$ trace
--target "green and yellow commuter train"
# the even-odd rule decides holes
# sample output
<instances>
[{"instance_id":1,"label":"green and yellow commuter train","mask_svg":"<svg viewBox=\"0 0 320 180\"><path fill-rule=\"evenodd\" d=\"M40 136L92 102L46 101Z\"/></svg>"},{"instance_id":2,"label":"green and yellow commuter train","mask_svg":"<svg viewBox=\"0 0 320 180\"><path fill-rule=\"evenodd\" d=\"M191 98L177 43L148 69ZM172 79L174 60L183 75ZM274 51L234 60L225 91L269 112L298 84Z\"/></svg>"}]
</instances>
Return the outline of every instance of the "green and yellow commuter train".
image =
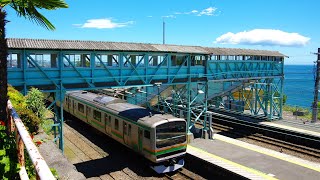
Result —
<instances>
[{"instance_id":1,"label":"green and yellow commuter train","mask_svg":"<svg viewBox=\"0 0 320 180\"><path fill-rule=\"evenodd\" d=\"M187 142L186 123L185 119L175 117L169 114L162 114L136 105L130 104L121 99L109 96L97 94L85 91L71 91L66 93L63 105L64 110L98 130L106 134L117 141L140 154L149 160L151 168L155 170L158 173L172 172L184 166L184 156L186 153Z\"/></svg>"}]
</instances>

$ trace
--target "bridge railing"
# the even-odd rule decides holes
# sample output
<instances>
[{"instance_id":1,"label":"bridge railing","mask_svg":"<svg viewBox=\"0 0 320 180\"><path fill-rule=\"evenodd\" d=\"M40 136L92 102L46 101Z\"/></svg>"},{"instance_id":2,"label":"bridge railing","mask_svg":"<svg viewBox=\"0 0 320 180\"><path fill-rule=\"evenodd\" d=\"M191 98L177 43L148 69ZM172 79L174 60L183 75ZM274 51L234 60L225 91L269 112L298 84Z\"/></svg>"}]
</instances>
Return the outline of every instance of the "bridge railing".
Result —
<instances>
[{"instance_id":1,"label":"bridge railing","mask_svg":"<svg viewBox=\"0 0 320 180\"><path fill-rule=\"evenodd\" d=\"M44 159L39 152L30 135L22 121L13 107L9 99L7 107L8 116L9 128L10 133L11 132L15 132L16 139L16 143L18 156L18 161L20 165L20 169L19 174L21 180L25 180L29 179L27 172L26 173L25 163L24 148L26 148L28 154L33 164L36 171L37 179L45 180L55 180L55 179L48 166Z\"/></svg>"}]
</instances>

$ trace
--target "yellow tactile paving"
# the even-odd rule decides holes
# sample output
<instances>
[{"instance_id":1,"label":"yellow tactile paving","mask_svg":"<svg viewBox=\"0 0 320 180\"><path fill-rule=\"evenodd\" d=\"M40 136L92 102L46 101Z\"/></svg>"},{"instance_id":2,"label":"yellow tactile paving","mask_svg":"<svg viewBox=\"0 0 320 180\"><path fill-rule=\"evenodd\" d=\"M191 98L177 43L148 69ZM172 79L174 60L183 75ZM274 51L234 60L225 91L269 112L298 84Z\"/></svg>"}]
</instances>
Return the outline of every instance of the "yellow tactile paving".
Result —
<instances>
[{"instance_id":1,"label":"yellow tactile paving","mask_svg":"<svg viewBox=\"0 0 320 180\"><path fill-rule=\"evenodd\" d=\"M277 179L273 177L268 175L265 173L259 171L242 165L231 161L215 155L203 150L190 145L188 145L187 149L196 151L202 154L204 154L214 159L232 166L232 169L234 169L234 167L238 168L247 172L250 174L253 174L257 176L258 177L254 179L262 179L275 180ZM251 176L250 180L252 178ZM239 174L242 175L244 174ZM229 170L231 170L230 168Z\"/></svg>"},{"instance_id":2,"label":"yellow tactile paving","mask_svg":"<svg viewBox=\"0 0 320 180\"><path fill-rule=\"evenodd\" d=\"M293 157L287 158L290 156L288 155L282 154L271 150L267 150L267 149L250 144L240 141L230 138L216 134L215 133L214 138L231 144L244 148L257 152L263 154L285 161L310 169L314 170L315 171L320 172L320 166L318 163L308 162L308 165L305 160L297 160L298 158ZM306 162L301 162L304 161Z\"/></svg>"}]
</instances>

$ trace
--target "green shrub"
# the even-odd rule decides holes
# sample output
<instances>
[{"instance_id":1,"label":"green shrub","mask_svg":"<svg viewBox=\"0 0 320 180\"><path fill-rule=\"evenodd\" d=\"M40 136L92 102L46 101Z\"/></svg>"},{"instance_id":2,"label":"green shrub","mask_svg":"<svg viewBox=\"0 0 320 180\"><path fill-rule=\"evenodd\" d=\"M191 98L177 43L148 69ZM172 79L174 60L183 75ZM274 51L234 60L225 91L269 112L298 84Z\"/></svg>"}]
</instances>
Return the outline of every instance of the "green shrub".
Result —
<instances>
[{"instance_id":1,"label":"green shrub","mask_svg":"<svg viewBox=\"0 0 320 180\"><path fill-rule=\"evenodd\" d=\"M31 134L35 134L38 132L40 123L41 121L39 117L38 116L34 114L34 112L27 108L26 98L18 91L11 86L9 84L8 89L8 94L9 98L12 103L13 106L17 112L20 118Z\"/></svg>"},{"instance_id":2,"label":"green shrub","mask_svg":"<svg viewBox=\"0 0 320 180\"><path fill-rule=\"evenodd\" d=\"M47 109L46 109L44 101L44 97L43 93L36 88L31 88L26 97L26 102L27 108L34 112L40 119L42 121L44 121L46 118L46 113Z\"/></svg>"},{"instance_id":3,"label":"green shrub","mask_svg":"<svg viewBox=\"0 0 320 180\"><path fill-rule=\"evenodd\" d=\"M27 128L30 134L37 134L38 130L39 130L39 126L41 121L39 117L37 116L29 109L18 107L15 108L20 118L23 122L24 124Z\"/></svg>"},{"instance_id":4,"label":"green shrub","mask_svg":"<svg viewBox=\"0 0 320 180\"><path fill-rule=\"evenodd\" d=\"M10 85L8 85L8 95L11 102L14 107L14 108L19 107L25 108L26 106L26 100L24 96L18 91L15 89Z\"/></svg>"},{"instance_id":5,"label":"green shrub","mask_svg":"<svg viewBox=\"0 0 320 180\"><path fill-rule=\"evenodd\" d=\"M12 133L8 135L6 131L6 127L4 126L4 122L0 122L0 179L9 180L14 179L18 179L18 173L19 167L18 163L15 139Z\"/></svg>"}]
</instances>

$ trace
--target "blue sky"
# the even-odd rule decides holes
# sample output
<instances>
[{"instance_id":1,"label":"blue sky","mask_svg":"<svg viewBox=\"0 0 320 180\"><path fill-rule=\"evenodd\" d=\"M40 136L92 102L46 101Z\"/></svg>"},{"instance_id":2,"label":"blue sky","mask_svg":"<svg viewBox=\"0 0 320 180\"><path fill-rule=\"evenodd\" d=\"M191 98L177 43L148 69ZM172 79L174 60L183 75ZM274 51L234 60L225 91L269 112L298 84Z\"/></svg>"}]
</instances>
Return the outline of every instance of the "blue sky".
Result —
<instances>
[{"instance_id":1,"label":"blue sky","mask_svg":"<svg viewBox=\"0 0 320 180\"><path fill-rule=\"evenodd\" d=\"M17 17L16 13L7 7L9 23L7 25L7 37L20 38L60 39L83 40L92 40L125 42L162 43L162 21L166 21L166 43L171 44L237 48L262 49L279 51L289 56L285 64L313 64L317 57L310 52L316 52L320 44L320 25L319 21L320 13L320 1L316 0L303 1L299 0L107 0L66 0L70 8L53 11L41 11L56 27L56 31L49 31L27 20Z\"/></svg>"}]
</instances>

